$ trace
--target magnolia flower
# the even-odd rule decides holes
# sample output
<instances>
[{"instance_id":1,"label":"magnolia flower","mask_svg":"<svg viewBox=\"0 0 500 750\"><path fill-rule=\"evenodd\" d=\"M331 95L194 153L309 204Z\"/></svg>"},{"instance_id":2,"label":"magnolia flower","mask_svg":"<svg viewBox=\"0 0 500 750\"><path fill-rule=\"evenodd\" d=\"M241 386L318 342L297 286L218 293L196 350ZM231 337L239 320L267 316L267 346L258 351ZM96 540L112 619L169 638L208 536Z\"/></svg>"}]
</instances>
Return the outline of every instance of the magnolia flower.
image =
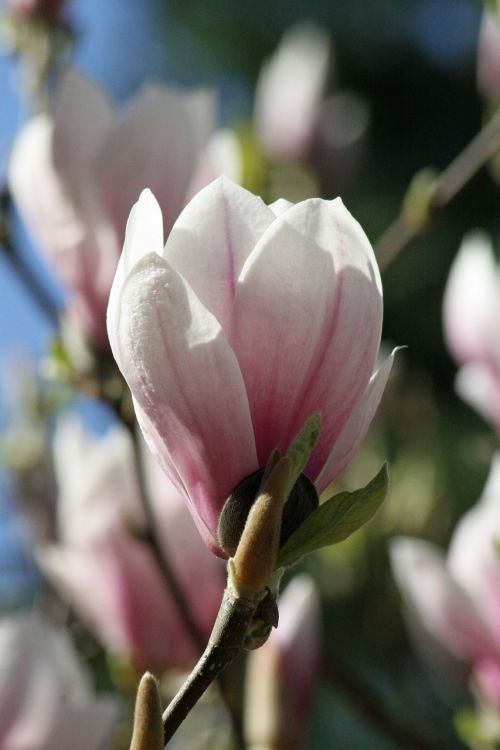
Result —
<instances>
[{"instance_id":1,"label":"magnolia flower","mask_svg":"<svg viewBox=\"0 0 500 750\"><path fill-rule=\"evenodd\" d=\"M105 697L96 698L92 695L89 682L81 667L66 632L53 626L38 613L23 613L0 620L0 744L3 750L102 750L110 738L117 715L117 706L111 698Z\"/></svg>"},{"instance_id":2,"label":"magnolia flower","mask_svg":"<svg viewBox=\"0 0 500 750\"><path fill-rule=\"evenodd\" d=\"M294 577L279 600L280 619L278 628L272 632L266 643L259 649L250 652L246 676L245 707L245 732L249 748L261 748L282 747L291 750L302 748L308 715L312 706L312 699L318 673L320 651L319 598L312 579L306 575Z\"/></svg>"},{"instance_id":3,"label":"magnolia flower","mask_svg":"<svg viewBox=\"0 0 500 750\"><path fill-rule=\"evenodd\" d=\"M192 191L191 184L194 179L200 187L200 161L215 120L215 99L212 93L202 90L188 92L156 85L145 86L123 111L117 111L102 91L76 72L70 72L64 78L53 117L43 114L31 119L21 131L14 145L10 161L8 178L13 197L35 240L43 250L59 276L72 293L75 313L87 334L102 348L108 347L105 325L105 310L123 239L127 216L142 187L147 184L154 190L161 205L167 230L171 227Z\"/></svg>"},{"instance_id":4,"label":"magnolia flower","mask_svg":"<svg viewBox=\"0 0 500 750\"><path fill-rule=\"evenodd\" d=\"M407 607L410 620L416 622L416 633L422 633L424 651L429 643L437 643L450 655L470 665L476 683L484 696L496 706L500 708L500 559L496 545L500 536L500 453L494 459L487 484L479 501L460 521L453 535L447 557L434 545L419 539L399 538L392 542L390 551L394 574Z\"/></svg>"},{"instance_id":5,"label":"magnolia flower","mask_svg":"<svg viewBox=\"0 0 500 750\"><path fill-rule=\"evenodd\" d=\"M477 79L478 87L482 94L488 99L494 101L498 101L500 94L500 13L485 9L483 13L479 31L478 44L477 69Z\"/></svg>"},{"instance_id":6,"label":"magnolia flower","mask_svg":"<svg viewBox=\"0 0 500 750\"><path fill-rule=\"evenodd\" d=\"M300 159L306 155L310 145L327 79L329 67L330 47L328 38L323 30L308 23L300 23L287 31L274 55L263 67L257 83L254 116L257 132L268 155L277 159Z\"/></svg>"},{"instance_id":7,"label":"magnolia flower","mask_svg":"<svg viewBox=\"0 0 500 750\"><path fill-rule=\"evenodd\" d=\"M87 433L77 416L66 416L58 426L55 437L55 466L59 489L58 523L60 543L41 550L39 556L42 567L106 646L113 652L128 656L140 667L190 667L197 654L197 649L186 629L173 599L167 590L149 546L141 537L145 529L131 439L124 427L116 426L100 438ZM181 498L145 450L145 473L162 546L194 617L195 622L204 636L210 633L223 591L223 574L218 561L208 554L195 531Z\"/></svg>"},{"instance_id":8,"label":"magnolia flower","mask_svg":"<svg viewBox=\"0 0 500 750\"><path fill-rule=\"evenodd\" d=\"M500 319L500 278L490 239L485 235L477 232L466 236L451 268L445 292L443 307L443 320L445 337L451 353L462 366L457 377L456 385L458 393L498 429L500 429L500 347L498 343L498 323Z\"/></svg>"},{"instance_id":9,"label":"magnolia flower","mask_svg":"<svg viewBox=\"0 0 500 750\"><path fill-rule=\"evenodd\" d=\"M347 464L366 433L379 402L391 368L392 356L374 373L382 323L382 294L380 278L373 251L363 231L340 201L309 200L293 205L282 199L268 208L259 198L222 177L197 194L177 219L164 248L161 209L150 191L144 191L129 217L124 248L110 297L108 328L113 353L130 387L145 438L162 467L184 498L207 545L217 554L222 554L216 539L218 519L225 500L240 481L264 466L275 446L284 452L312 412L321 412L322 431L305 471L320 493Z\"/></svg>"}]
</instances>

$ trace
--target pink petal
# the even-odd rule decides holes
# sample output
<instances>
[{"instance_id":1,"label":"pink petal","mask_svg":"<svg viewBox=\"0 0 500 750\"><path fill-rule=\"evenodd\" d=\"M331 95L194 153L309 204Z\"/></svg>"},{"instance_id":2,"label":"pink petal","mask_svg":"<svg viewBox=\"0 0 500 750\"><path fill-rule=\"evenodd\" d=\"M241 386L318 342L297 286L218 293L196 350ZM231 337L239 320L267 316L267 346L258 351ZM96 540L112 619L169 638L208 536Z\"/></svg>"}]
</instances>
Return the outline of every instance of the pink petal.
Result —
<instances>
[{"instance_id":1,"label":"pink petal","mask_svg":"<svg viewBox=\"0 0 500 750\"><path fill-rule=\"evenodd\" d=\"M225 563L208 551L192 521L183 497L168 480L149 450L144 449L143 469L162 546L182 588L187 601L196 620L202 631L208 638L221 602L226 576Z\"/></svg>"},{"instance_id":2,"label":"pink petal","mask_svg":"<svg viewBox=\"0 0 500 750\"><path fill-rule=\"evenodd\" d=\"M135 413L146 444L155 461L165 475L165 480L171 484L187 504L189 511L198 531L207 547L216 555L221 556L214 534L200 515L198 508L194 505L187 489L174 464L170 455L166 452L163 438L137 401L133 399Z\"/></svg>"},{"instance_id":3,"label":"pink petal","mask_svg":"<svg viewBox=\"0 0 500 750\"><path fill-rule=\"evenodd\" d=\"M373 370L380 337L382 311L380 278L371 247L359 224L352 218L339 199L330 202L312 199L292 207L273 222L245 263L237 287L230 340L239 362L248 394L260 465L264 465L275 445L285 450L306 419L316 410L322 413L322 425L320 438L307 470L312 479L316 478L357 403L361 399Z\"/></svg>"},{"instance_id":4,"label":"pink petal","mask_svg":"<svg viewBox=\"0 0 500 750\"><path fill-rule=\"evenodd\" d=\"M320 102L327 79L329 60L329 38L322 29L307 23L300 23L287 32L274 55L263 67L257 85L255 107L255 122L257 131L267 152L272 158L283 159L300 159L306 152L311 140Z\"/></svg>"},{"instance_id":5,"label":"pink petal","mask_svg":"<svg viewBox=\"0 0 500 750\"><path fill-rule=\"evenodd\" d=\"M493 425L497 431L500 431L500 378L490 363L479 361L463 365L458 371L455 381L455 390L461 398L479 413L482 417Z\"/></svg>"},{"instance_id":6,"label":"pink petal","mask_svg":"<svg viewBox=\"0 0 500 750\"><path fill-rule=\"evenodd\" d=\"M116 334L120 356L120 366L136 400L164 442L165 463L175 467L176 475L172 480L180 479L197 511L214 536L219 514L227 496L240 480L257 468L254 439L245 389L237 361L218 322L201 303L187 282L165 261L153 253L143 258L134 268L123 286Z\"/></svg>"},{"instance_id":7,"label":"pink petal","mask_svg":"<svg viewBox=\"0 0 500 750\"><path fill-rule=\"evenodd\" d=\"M475 604L476 609L483 617L496 637L500 649L500 559L496 545L500 536L500 454L495 455L488 480L479 502L464 515L455 529L448 552L448 567L454 577L468 593Z\"/></svg>"},{"instance_id":8,"label":"pink petal","mask_svg":"<svg viewBox=\"0 0 500 750\"><path fill-rule=\"evenodd\" d=\"M90 684L78 661L66 632L56 628L36 613L25 613L4 619L0 626L0 745L7 750L22 750L35 747L40 750L72 747L76 750L100 750L109 738L117 717L117 704L109 697L96 699L91 695Z\"/></svg>"},{"instance_id":9,"label":"pink petal","mask_svg":"<svg viewBox=\"0 0 500 750\"><path fill-rule=\"evenodd\" d=\"M443 305L443 319L444 331L447 344L454 357L461 363L480 358L484 359L488 357L491 345L491 318L496 308L498 296L500 291L495 261L490 239L484 234L476 231L465 237L451 268L446 287Z\"/></svg>"},{"instance_id":10,"label":"pink petal","mask_svg":"<svg viewBox=\"0 0 500 750\"><path fill-rule=\"evenodd\" d=\"M447 650L462 660L471 661L483 655L489 655L497 653L497 647L485 623L476 609L475 604L458 582L454 580L446 569L445 558L438 548L423 540L406 538L397 538L391 542L390 550L393 572L408 610L410 618L414 618L427 634L431 636Z\"/></svg>"},{"instance_id":11,"label":"pink petal","mask_svg":"<svg viewBox=\"0 0 500 750\"><path fill-rule=\"evenodd\" d=\"M190 200L202 189L219 176L223 175L237 183L241 183L243 171L243 158L241 148L234 131L227 129L222 129L215 132L210 139L200 158L198 165L187 192L186 203Z\"/></svg>"},{"instance_id":12,"label":"pink petal","mask_svg":"<svg viewBox=\"0 0 500 750\"><path fill-rule=\"evenodd\" d=\"M474 678L483 697L487 699L490 704L498 710L500 709L500 660L493 658L486 658L478 662L474 667Z\"/></svg>"},{"instance_id":13,"label":"pink petal","mask_svg":"<svg viewBox=\"0 0 500 750\"><path fill-rule=\"evenodd\" d=\"M213 128L215 113L215 100L212 94L202 90L187 94L179 90L153 86L148 86L138 95L121 115L103 146L96 162L96 178L107 213L114 225L119 237L123 238L124 230L130 210L144 186L152 189L161 206L167 235L184 205L189 184L209 135Z\"/></svg>"},{"instance_id":14,"label":"pink petal","mask_svg":"<svg viewBox=\"0 0 500 750\"><path fill-rule=\"evenodd\" d=\"M103 91L89 80L71 69L64 75L58 97L54 120L53 159L55 167L60 176L77 192L82 175L88 176L97 154L108 134L115 118L114 107Z\"/></svg>"},{"instance_id":15,"label":"pink petal","mask_svg":"<svg viewBox=\"0 0 500 750\"><path fill-rule=\"evenodd\" d=\"M380 402L392 368L395 353L395 349L371 377L365 392L362 398L357 405L335 443L325 464L315 483L320 494L348 464L356 452L364 438L373 419Z\"/></svg>"},{"instance_id":16,"label":"pink petal","mask_svg":"<svg viewBox=\"0 0 500 750\"><path fill-rule=\"evenodd\" d=\"M186 207L178 218L166 243L164 257L188 282L204 306L217 318L223 329L227 331L237 284L243 265L264 231L274 220L274 215L261 199L226 178L221 177L199 192Z\"/></svg>"},{"instance_id":17,"label":"pink petal","mask_svg":"<svg viewBox=\"0 0 500 750\"><path fill-rule=\"evenodd\" d=\"M70 187L57 171L52 158L53 125L48 117L41 115L31 120L22 130L15 143L9 166L9 182L15 202L36 243L45 253L58 276L73 293L72 301L83 329L101 344L105 343L104 318L108 295L118 256L118 249L113 231L100 212L100 206L95 202L90 183L85 175L79 175Z\"/></svg>"},{"instance_id":18,"label":"pink petal","mask_svg":"<svg viewBox=\"0 0 500 750\"><path fill-rule=\"evenodd\" d=\"M10 160L8 178L13 197L34 238L54 262L59 266L59 259L68 248L80 245L84 239L86 232L85 225L76 211L73 202L61 182L53 164L51 152L52 147L53 125L46 115L39 115L27 123L20 132L15 141Z\"/></svg>"}]
</instances>

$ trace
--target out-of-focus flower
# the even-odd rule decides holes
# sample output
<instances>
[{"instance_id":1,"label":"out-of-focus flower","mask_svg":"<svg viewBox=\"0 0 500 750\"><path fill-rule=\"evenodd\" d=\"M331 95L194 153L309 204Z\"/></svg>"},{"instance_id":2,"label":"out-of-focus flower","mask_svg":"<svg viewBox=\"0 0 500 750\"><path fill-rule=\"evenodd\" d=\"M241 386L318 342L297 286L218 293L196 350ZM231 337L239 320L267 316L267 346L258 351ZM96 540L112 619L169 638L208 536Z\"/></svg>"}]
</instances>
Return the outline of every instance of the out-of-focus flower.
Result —
<instances>
[{"instance_id":1,"label":"out-of-focus flower","mask_svg":"<svg viewBox=\"0 0 500 750\"><path fill-rule=\"evenodd\" d=\"M72 292L75 311L81 324L93 341L103 348L108 346L105 327L105 312L130 209L145 185L154 190L161 205L167 230L171 227L192 192L191 182L195 179L200 187L200 160L205 158L204 150L215 123L215 98L212 92L201 90L188 92L156 85L148 85L121 111L117 111L102 91L77 73L71 72L65 76L58 98L54 116L39 115L27 123L14 144L9 167L9 182L15 202L37 242L45 252L60 278Z\"/></svg>"},{"instance_id":2,"label":"out-of-focus flower","mask_svg":"<svg viewBox=\"0 0 500 750\"><path fill-rule=\"evenodd\" d=\"M494 12L485 8L482 18L479 31L478 46L477 69L477 79L478 87L482 94L489 100L496 102L500 97L500 11Z\"/></svg>"},{"instance_id":3,"label":"out-of-focus flower","mask_svg":"<svg viewBox=\"0 0 500 750\"><path fill-rule=\"evenodd\" d=\"M250 652L246 677L245 716L245 735L250 748L286 748L290 750L298 750L304 747L304 738L318 672L320 651L320 625L319 598L312 579L305 574L292 579L279 601L280 618L278 627L260 649Z\"/></svg>"},{"instance_id":4,"label":"out-of-focus flower","mask_svg":"<svg viewBox=\"0 0 500 750\"><path fill-rule=\"evenodd\" d=\"M74 605L83 618L111 651L128 656L140 667L190 667L197 654L197 649L186 629L173 599L167 590L149 545L141 537L145 528L131 439L124 428L117 426L101 437L89 434L76 416L67 416L59 424L55 437L56 474L59 486L59 545L44 548L39 554L42 567ZM145 473L156 519L157 530L167 558L190 607L195 621L202 634L209 635L222 596L224 575L219 563L207 551L196 533L183 501L146 450Z\"/></svg>"},{"instance_id":5,"label":"out-of-focus flower","mask_svg":"<svg viewBox=\"0 0 500 750\"><path fill-rule=\"evenodd\" d=\"M309 149L328 75L330 48L328 36L322 29L309 23L300 23L287 31L274 55L263 67L257 84L254 116L256 129L266 153L272 158L294 160L303 158Z\"/></svg>"},{"instance_id":6,"label":"out-of-focus flower","mask_svg":"<svg viewBox=\"0 0 500 750\"><path fill-rule=\"evenodd\" d=\"M347 464L365 435L381 397L392 365L392 356L374 373L382 322L382 288L374 254L364 232L340 201L313 199L294 205L282 200L268 207L257 197L223 177L200 192L181 213L164 247L161 210L150 191L145 191L129 217L124 248L109 301L108 326L112 350L136 401L136 411L148 444L187 503L204 540L216 554L221 554L216 538L218 519L226 498L241 480L265 465L275 446L284 453L308 417L315 412L322 413L321 435L304 472L321 492Z\"/></svg>"},{"instance_id":7,"label":"out-of-focus flower","mask_svg":"<svg viewBox=\"0 0 500 750\"><path fill-rule=\"evenodd\" d=\"M447 557L435 546L422 540L402 537L394 540L391 545L391 558L394 574L407 607L410 620L416 624L415 632L423 634L425 651L425 638L430 639L429 643L437 643L448 653L471 666L474 678L482 694L496 706L500 708L500 557L496 546L500 537L500 453L494 459L489 478L480 500L460 521L454 533Z\"/></svg>"},{"instance_id":8,"label":"out-of-focus flower","mask_svg":"<svg viewBox=\"0 0 500 750\"><path fill-rule=\"evenodd\" d=\"M37 613L25 613L0 620L0 744L3 750L102 750L111 734L117 717L117 704L109 697L93 697L89 684L65 631L57 629Z\"/></svg>"},{"instance_id":9,"label":"out-of-focus flower","mask_svg":"<svg viewBox=\"0 0 500 750\"><path fill-rule=\"evenodd\" d=\"M476 232L466 236L451 268L444 297L443 312L444 333L450 351L462 366L457 376L456 387L460 395L475 408L500 431L500 346L498 340L498 324L500 320L500 277L491 242L486 235Z\"/></svg>"},{"instance_id":10,"label":"out-of-focus flower","mask_svg":"<svg viewBox=\"0 0 500 750\"><path fill-rule=\"evenodd\" d=\"M41 19L47 21L52 22L57 18L65 4L66 0L6 0L5 4L11 12L16 16L27 19Z\"/></svg>"}]
</instances>

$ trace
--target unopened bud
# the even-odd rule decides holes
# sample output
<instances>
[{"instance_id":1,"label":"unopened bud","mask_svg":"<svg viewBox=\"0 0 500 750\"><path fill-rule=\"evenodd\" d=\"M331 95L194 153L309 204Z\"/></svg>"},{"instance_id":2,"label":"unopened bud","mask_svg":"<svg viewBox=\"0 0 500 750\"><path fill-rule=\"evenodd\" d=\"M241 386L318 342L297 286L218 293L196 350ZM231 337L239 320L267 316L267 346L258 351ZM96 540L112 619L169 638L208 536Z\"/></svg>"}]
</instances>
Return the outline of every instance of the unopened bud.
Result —
<instances>
[{"instance_id":1,"label":"unopened bud","mask_svg":"<svg viewBox=\"0 0 500 750\"><path fill-rule=\"evenodd\" d=\"M229 496L223 508L219 519L218 530L218 541L221 548L230 556L234 556L249 513L259 493L259 489L266 481L265 472L269 467L255 472L241 481ZM283 509L279 546L282 547L293 533L319 504L318 495L313 483L302 473L297 480Z\"/></svg>"},{"instance_id":2,"label":"unopened bud","mask_svg":"<svg viewBox=\"0 0 500 750\"><path fill-rule=\"evenodd\" d=\"M141 679L137 693L135 708L133 733L130 750L163 750L164 742L161 705L157 679L147 671Z\"/></svg>"}]
</instances>

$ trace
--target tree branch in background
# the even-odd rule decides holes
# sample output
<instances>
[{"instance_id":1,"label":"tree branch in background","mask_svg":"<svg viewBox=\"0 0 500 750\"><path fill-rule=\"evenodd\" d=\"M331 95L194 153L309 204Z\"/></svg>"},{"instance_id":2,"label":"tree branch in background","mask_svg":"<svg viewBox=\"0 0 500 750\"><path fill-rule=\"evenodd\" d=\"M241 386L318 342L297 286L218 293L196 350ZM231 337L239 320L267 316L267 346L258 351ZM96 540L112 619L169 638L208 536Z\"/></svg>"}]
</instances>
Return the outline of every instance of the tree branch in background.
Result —
<instances>
[{"instance_id":1,"label":"tree branch in background","mask_svg":"<svg viewBox=\"0 0 500 750\"><path fill-rule=\"evenodd\" d=\"M16 275L29 295L34 301L45 319L56 329L59 324L59 310L43 286L36 277L29 265L21 256L13 244L10 229L10 217L11 199L8 191L5 187L0 194L0 246L5 250L4 255Z\"/></svg>"},{"instance_id":2,"label":"tree branch in background","mask_svg":"<svg viewBox=\"0 0 500 750\"><path fill-rule=\"evenodd\" d=\"M407 209L409 204L405 198L401 212L395 220L385 231L375 244L375 251L381 271L386 270L404 248L426 228L434 214L448 204L467 183L500 149L500 107L494 115L454 160L439 174L428 183L426 195L421 195L421 210L415 212ZM408 192L412 190L411 184Z\"/></svg>"}]
</instances>

